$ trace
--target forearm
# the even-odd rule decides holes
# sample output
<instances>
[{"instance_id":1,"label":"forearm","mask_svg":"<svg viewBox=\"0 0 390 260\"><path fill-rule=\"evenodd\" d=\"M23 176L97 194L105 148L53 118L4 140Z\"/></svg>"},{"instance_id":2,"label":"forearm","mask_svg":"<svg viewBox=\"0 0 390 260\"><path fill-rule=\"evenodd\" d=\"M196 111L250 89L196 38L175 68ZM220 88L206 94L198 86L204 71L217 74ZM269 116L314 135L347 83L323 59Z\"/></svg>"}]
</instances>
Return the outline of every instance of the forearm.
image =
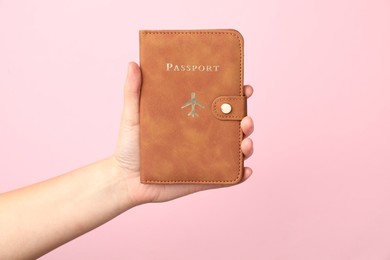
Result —
<instances>
[{"instance_id":1,"label":"forearm","mask_svg":"<svg viewBox=\"0 0 390 260\"><path fill-rule=\"evenodd\" d=\"M99 226L133 206L126 201L127 194L126 176L115 168L111 157L57 177L25 188L0 195L0 259L17 259L36 258L69 241Z\"/></svg>"},{"instance_id":2,"label":"forearm","mask_svg":"<svg viewBox=\"0 0 390 260\"><path fill-rule=\"evenodd\" d=\"M185 185L163 184L153 185L140 183L139 142L139 97L141 82L141 72L136 63L129 63L124 92L124 107L117 146L113 156L47 181L0 195L0 259L34 259L71 240L99 226L130 208L143 203L167 201L196 192L213 188L228 187L224 185L215 185L201 184ZM253 130L253 121L249 118L244 118L241 123L241 127L245 136L249 136ZM249 157L253 151L252 141L247 138L242 141L242 150L245 157ZM252 169L245 167L243 182L251 175ZM244 86L245 95L249 98L253 91L252 87ZM151 163L157 163L152 158Z\"/></svg>"}]
</instances>

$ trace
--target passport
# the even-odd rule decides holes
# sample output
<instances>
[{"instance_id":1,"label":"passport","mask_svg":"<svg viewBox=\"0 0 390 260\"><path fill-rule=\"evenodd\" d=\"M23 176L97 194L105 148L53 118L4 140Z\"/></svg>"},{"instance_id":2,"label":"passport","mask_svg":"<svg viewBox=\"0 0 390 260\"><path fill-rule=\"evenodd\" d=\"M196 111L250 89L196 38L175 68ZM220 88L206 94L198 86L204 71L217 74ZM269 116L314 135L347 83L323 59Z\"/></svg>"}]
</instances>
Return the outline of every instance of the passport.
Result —
<instances>
[{"instance_id":1,"label":"passport","mask_svg":"<svg viewBox=\"0 0 390 260\"><path fill-rule=\"evenodd\" d=\"M243 154L241 150L243 135L239 121L246 115L246 99L243 88L244 60L244 39L238 31L230 29L217 29L215 30L143 30L139 31L140 49L140 66L142 74L142 84L140 94L140 136L141 182L147 184L234 184L241 180L243 173Z\"/></svg>"}]
</instances>

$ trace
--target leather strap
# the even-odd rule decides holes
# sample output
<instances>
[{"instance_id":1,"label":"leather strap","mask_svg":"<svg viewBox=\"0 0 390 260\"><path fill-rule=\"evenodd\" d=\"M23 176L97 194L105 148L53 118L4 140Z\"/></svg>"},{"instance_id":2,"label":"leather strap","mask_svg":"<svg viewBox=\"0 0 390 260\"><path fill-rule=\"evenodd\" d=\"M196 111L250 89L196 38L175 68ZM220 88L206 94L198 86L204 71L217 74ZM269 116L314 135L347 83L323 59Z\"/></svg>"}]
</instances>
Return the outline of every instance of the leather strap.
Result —
<instances>
[{"instance_id":1,"label":"leather strap","mask_svg":"<svg viewBox=\"0 0 390 260\"><path fill-rule=\"evenodd\" d=\"M246 116L247 112L247 108L246 103L247 98L244 96L220 96L215 99L212 104L212 110L215 117L220 120L237 121L241 120L242 118ZM224 111L223 112L222 106L223 105L228 109Z\"/></svg>"}]
</instances>

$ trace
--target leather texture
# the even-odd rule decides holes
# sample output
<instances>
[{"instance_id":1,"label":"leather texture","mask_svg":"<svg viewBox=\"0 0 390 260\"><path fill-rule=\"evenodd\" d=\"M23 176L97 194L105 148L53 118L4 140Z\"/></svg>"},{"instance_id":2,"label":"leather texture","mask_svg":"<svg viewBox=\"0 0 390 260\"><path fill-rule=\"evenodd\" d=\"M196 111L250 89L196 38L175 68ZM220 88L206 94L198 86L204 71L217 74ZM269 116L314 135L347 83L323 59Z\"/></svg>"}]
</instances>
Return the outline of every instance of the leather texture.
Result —
<instances>
[{"instance_id":1,"label":"leather texture","mask_svg":"<svg viewBox=\"0 0 390 260\"><path fill-rule=\"evenodd\" d=\"M141 183L167 184L190 183L219 184L232 184L240 181L243 173L243 155L240 148L243 136L240 126L240 121L246 114L246 98L243 92L243 66L244 62L243 39L238 31L229 29L225 30L144 30L140 31L140 66L142 73L142 83L140 99L140 127ZM222 111L221 107L224 103L228 109L228 113Z\"/></svg>"}]
</instances>

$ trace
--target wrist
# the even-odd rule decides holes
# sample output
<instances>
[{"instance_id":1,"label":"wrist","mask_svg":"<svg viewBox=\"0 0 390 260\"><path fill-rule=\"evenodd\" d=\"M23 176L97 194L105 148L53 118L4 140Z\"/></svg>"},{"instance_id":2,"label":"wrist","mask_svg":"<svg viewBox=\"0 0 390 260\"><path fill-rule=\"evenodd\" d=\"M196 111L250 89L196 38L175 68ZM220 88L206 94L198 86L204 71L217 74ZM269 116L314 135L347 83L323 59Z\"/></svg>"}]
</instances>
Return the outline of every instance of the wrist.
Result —
<instances>
[{"instance_id":1,"label":"wrist","mask_svg":"<svg viewBox=\"0 0 390 260\"><path fill-rule=\"evenodd\" d=\"M111 175L114 181L115 190L114 191L118 200L118 204L123 212L133 207L150 202L152 200L144 196L143 191L143 184L140 183L140 173L138 169L133 169L128 167L128 163L126 163L118 159L115 155L105 159L109 162Z\"/></svg>"}]
</instances>

